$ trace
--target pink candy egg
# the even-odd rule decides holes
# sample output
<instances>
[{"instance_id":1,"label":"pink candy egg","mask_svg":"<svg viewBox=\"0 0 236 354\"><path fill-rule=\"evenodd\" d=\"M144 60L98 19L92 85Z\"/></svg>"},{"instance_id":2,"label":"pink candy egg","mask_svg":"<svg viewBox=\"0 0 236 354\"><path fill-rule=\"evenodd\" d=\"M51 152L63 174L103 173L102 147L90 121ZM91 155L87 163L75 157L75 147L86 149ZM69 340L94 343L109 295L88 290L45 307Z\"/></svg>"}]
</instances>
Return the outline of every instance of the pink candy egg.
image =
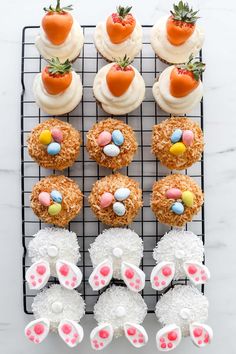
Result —
<instances>
[{"instance_id":1,"label":"pink candy egg","mask_svg":"<svg viewBox=\"0 0 236 354\"><path fill-rule=\"evenodd\" d=\"M185 130L184 132L183 130L182 141L186 146L191 146L194 140L194 135L192 131L190 130Z\"/></svg>"},{"instance_id":2,"label":"pink candy egg","mask_svg":"<svg viewBox=\"0 0 236 354\"><path fill-rule=\"evenodd\" d=\"M60 143L61 143L63 139L63 135L62 131L58 128L53 128L51 131L52 136L55 142Z\"/></svg>"},{"instance_id":3,"label":"pink candy egg","mask_svg":"<svg viewBox=\"0 0 236 354\"><path fill-rule=\"evenodd\" d=\"M180 199L182 195L182 192L177 188L172 188L168 190L167 189L166 196L169 199Z\"/></svg>"},{"instance_id":4,"label":"pink candy egg","mask_svg":"<svg viewBox=\"0 0 236 354\"><path fill-rule=\"evenodd\" d=\"M49 206L50 204L50 194L46 192L41 192L38 197L38 199L41 205L45 206Z\"/></svg>"},{"instance_id":5,"label":"pink candy egg","mask_svg":"<svg viewBox=\"0 0 236 354\"><path fill-rule=\"evenodd\" d=\"M100 206L101 208L105 208L111 205L114 199L114 198L113 194L109 193L110 192L107 192L103 193L103 194L100 199Z\"/></svg>"},{"instance_id":6,"label":"pink candy egg","mask_svg":"<svg viewBox=\"0 0 236 354\"><path fill-rule=\"evenodd\" d=\"M108 145L111 141L112 140L112 136L109 132L105 131L104 131L100 133L98 137L97 142L99 146L104 146Z\"/></svg>"}]
</instances>

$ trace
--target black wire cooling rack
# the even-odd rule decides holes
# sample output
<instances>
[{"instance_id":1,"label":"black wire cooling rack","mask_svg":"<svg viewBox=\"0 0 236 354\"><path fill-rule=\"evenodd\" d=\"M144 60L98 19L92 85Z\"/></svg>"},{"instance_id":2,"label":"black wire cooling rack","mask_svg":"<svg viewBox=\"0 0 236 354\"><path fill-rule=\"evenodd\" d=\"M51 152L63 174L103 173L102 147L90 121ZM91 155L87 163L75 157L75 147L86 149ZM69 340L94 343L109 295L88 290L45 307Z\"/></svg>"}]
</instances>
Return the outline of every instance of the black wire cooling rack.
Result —
<instances>
[{"instance_id":1,"label":"black wire cooling rack","mask_svg":"<svg viewBox=\"0 0 236 354\"><path fill-rule=\"evenodd\" d=\"M139 145L138 151L132 163L119 172L128 175L138 181L143 191L144 206L131 226L142 238L144 243L144 255L141 266L146 274L147 281L142 295L148 306L149 313L153 313L160 294L153 290L150 285L150 272L155 264L152 255L152 249L169 228L157 222L149 206L152 183L172 172L162 166L151 153L151 134L153 125L170 116L163 113L155 103L152 94L152 86L155 79L166 66L156 58L150 45L149 40L150 26L143 26L144 38L143 49L139 56L134 60L133 65L141 72L146 84L146 98L140 107L131 114L118 117L132 127L136 133ZM88 249L93 240L105 227L91 213L87 200L92 184L98 179L110 173L107 169L99 167L94 161L89 160L85 146L86 134L92 124L108 117L96 103L92 94L93 79L97 71L106 63L95 50L92 37L95 26L83 26L85 41L82 53L74 64L74 68L81 75L84 91L82 100L78 107L71 113L59 118L71 123L74 127L81 131L83 142L79 158L71 168L64 171L63 173L76 181L85 195L83 209L77 218L69 224L69 229L77 233L80 246L81 260L78 264L81 268L83 275L83 281L78 290L84 298L86 303L86 314L93 314L93 307L99 295L97 292L93 292L88 283L88 278L92 270ZM38 53L34 45L34 39L39 30L39 26L28 26L23 29L22 36L21 80L22 84L21 107L21 174L22 196L22 233L23 257L22 261L23 271L23 293L24 313L32 314L31 305L36 292L29 289L25 280L25 273L31 263L27 255L27 245L37 231L46 226L35 216L30 207L30 195L33 185L43 177L58 172L47 170L38 166L28 155L26 143L27 135L35 125L50 117L42 113L35 103L32 92L32 85L34 77L41 69L45 63ZM204 163L203 158L189 169L182 172L194 178L199 185L204 189ZM200 212L186 227L199 236L204 241L204 207ZM198 122L203 130L203 101L189 117ZM181 279L170 286L177 283L185 284L187 279ZM57 282L55 278L51 278L49 284ZM119 280L113 283L120 284Z\"/></svg>"}]
</instances>

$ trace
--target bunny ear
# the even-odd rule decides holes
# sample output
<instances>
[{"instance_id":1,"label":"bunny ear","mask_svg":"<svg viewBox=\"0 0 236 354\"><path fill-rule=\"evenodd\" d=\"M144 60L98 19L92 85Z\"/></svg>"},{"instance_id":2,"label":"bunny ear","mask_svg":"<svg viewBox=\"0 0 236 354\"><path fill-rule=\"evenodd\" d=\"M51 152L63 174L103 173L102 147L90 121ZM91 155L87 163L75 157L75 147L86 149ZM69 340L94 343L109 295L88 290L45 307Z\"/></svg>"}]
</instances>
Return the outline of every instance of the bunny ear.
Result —
<instances>
[{"instance_id":1,"label":"bunny ear","mask_svg":"<svg viewBox=\"0 0 236 354\"><path fill-rule=\"evenodd\" d=\"M108 323L104 323L98 326L93 329L90 335L90 339L92 348L96 350L101 350L105 348L105 347L109 345L113 338L113 334L114 332L112 326Z\"/></svg>"},{"instance_id":2,"label":"bunny ear","mask_svg":"<svg viewBox=\"0 0 236 354\"><path fill-rule=\"evenodd\" d=\"M68 346L72 348L79 344L83 339L84 335L83 327L76 322L72 320L69 320L65 319L60 321L60 323L58 327L58 331L59 335L62 339Z\"/></svg>"},{"instance_id":3,"label":"bunny ear","mask_svg":"<svg viewBox=\"0 0 236 354\"><path fill-rule=\"evenodd\" d=\"M26 280L28 283L30 289L38 290L44 287L47 283L50 276L50 267L48 262L43 260L40 260L31 265L31 267L27 269L26 276Z\"/></svg>"},{"instance_id":4,"label":"bunny ear","mask_svg":"<svg viewBox=\"0 0 236 354\"><path fill-rule=\"evenodd\" d=\"M204 284L207 282L210 277L210 272L208 268L204 265L202 263L196 262L186 261L188 262L184 262L183 267L187 277L192 281L194 285Z\"/></svg>"},{"instance_id":5,"label":"bunny ear","mask_svg":"<svg viewBox=\"0 0 236 354\"><path fill-rule=\"evenodd\" d=\"M139 348L145 345L148 341L148 336L143 326L134 323L128 322L127 321L124 325L124 329L125 335L126 337L129 341L134 347Z\"/></svg>"},{"instance_id":6,"label":"bunny ear","mask_svg":"<svg viewBox=\"0 0 236 354\"><path fill-rule=\"evenodd\" d=\"M163 262L158 263L153 269L150 276L151 285L153 289L160 291L167 287L170 284L174 277L175 271L175 266L173 262L167 262L163 261Z\"/></svg>"},{"instance_id":7,"label":"bunny ear","mask_svg":"<svg viewBox=\"0 0 236 354\"><path fill-rule=\"evenodd\" d=\"M213 332L211 327L205 324L197 323L199 322L195 322L190 325L190 335L192 340L195 345L199 347L203 347L210 343L213 337Z\"/></svg>"},{"instance_id":8,"label":"bunny ear","mask_svg":"<svg viewBox=\"0 0 236 354\"><path fill-rule=\"evenodd\" d=\"M145 274L141 269L130 263L126 262L122 262L121 267L121 274L122 278L129 289L135 292L139 292L140 291L144 288L145 284Z\"/></svg>"},{"instance_id":9,"label":"bunny ear","mask_svg":"<svg viewBox=\"0 0 236 354\"><path fill-rule=\"evenodd\" d=\"M91 274L88 281L90 285L94 291L102 289L104 287L109 284L112 278L113 274L113 268L112 261L111 261L108 259L105 260L96 266L96 267Z\"/></svg>"},{"instance_id":10,"label":"bunny ear","mask_svg":"<svg viewBox=\"0 0 236 354\"><path fill-rule=\"evenodd\" d=\"M157 332L156 339L157 348L161 351L169 351L175 349L179 344L181 342L182 336L180 328L176 325L174 324L170 324L172 325L167 325Z\"/></svg>"},{"instance_id":11,"label":"bunny ear","mask_svg":"<svg viewBox=\"0 0 236 354\"><path fill-rule=\"evenodd\" d=\"M49 332L50 328L50 322L48 319L44 318L41 318L30 322L25 328L25 336L32 342L36 344L40 344L47 336Z\"/></svg>"},{"instance_id":12,"label":"bunny ear","mask_svg":"<svg viewBox=\"0 0 236 354\"><path fill-rule=\"evenodd\" d=\"M58 260L56 263L56 270L58 279L61 285L67 289L71 290L79 286L82 280L82 274L79 268L74 264L73 263L62 260Z\"/></svg>"}]
</instances>

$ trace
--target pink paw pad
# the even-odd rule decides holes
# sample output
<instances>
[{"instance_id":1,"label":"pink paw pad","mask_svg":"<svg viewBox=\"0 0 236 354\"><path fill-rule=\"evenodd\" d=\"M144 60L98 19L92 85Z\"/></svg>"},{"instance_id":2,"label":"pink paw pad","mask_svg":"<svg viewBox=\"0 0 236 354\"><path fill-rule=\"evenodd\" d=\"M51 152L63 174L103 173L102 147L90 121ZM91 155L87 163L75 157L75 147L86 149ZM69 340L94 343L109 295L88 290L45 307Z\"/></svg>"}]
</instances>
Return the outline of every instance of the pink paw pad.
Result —
<instances>
[{"instance_id":1,"label":"pink paw pad","mask_svg":"<svg viewBox=\"0 0 236 354\"><path fill-rule=\"evenodd\" d=\"M62 340L70 347L74 347L82 341L84 333L82 328L77 322L70 320L62 320L59 325L58 330L58 332Z\"/></svg>"},{"instance_id":2,"label":"pink paw pad","mask_svg":"<svg viewBox=\"0 0 236 354\"><path fill-rule=\"evenodd\" d=\"M105 286L108 285L112 277L113 272L112 263L110 260L105 260L105 261L99 264L93 271L89 278L89 283L91 286L93 290L99 290Z\"/></svg>"},{"instance_id":3,"label":"pink paw pad","mask_svg":"<svg viewBox=\"0 0 236 354\"><path fill-rule=\"evenodd\" d=\"M122 262L121 271L122 277L125 283L130 290L138 292L142 290L144 288L145 284L145 275L142 270L135 266L127 262Z\"/></svg>"},{"instance_id":4,"label":"pink paw pad","mask_svg":"<svg viewBox=\"0 0 236 354\"><path fill-rule=\"evenodd\" d=\"M129 341L134 347L139 348L143 346L147 343L148 339L147 333L143 327L139 325L130 323L126 323L124 326L125 334L126 337Z\"/></svg>"},{"instance_id":5,"label":"pink paw pad","mask_svg":"<svg viewBox=\"0 0 236 354\"><path fill-rule=\"evenodd\" d=\"M93 329L90 335L91 344L92 348L96 350L100 350L106 347L111 341L113 337L113 330L111 325L107 324L103 324Z\"/></svg>"},{"instance_id":6,"label":"pink paw pad","mask_svg":"<svg viewBox=\"0 0 236 354\"><path fill-rule=\"evenodd\" d=\"M44 261L39 261L37 262L36 262L27 270L26 275L26 281L28 282L30 289L34 289L36 290L40 289L45 286L50 276L50 268L48 262Z\"/></svg>"},{"instance_id":7,"label":"pink paw pad","mask_svg":"<svg viewBox=\"0 0 236 354\"><path fill-rule=\"evenodd\" d=\"M201 284L205 284L208 280L210 277L210 273L207 267L201 263L197 262L185 262L183 266L184 268L184 270L188 278L196 285Z\"/></svg>"},{"instance_id":8,"label":"pink paw pad","mask_svg":"<svg viewBox=\"0 0 236 354\"><path fill-rule=\"evenodd\" d=\"M29 323L25 329L25 334L28 339L33 342L37 344L41 343L46 337L48 335L49 331L50 324L48 320L44 319L37 319L39 320L35 320Z\"/></svg>"},{"instance_id":9,"label":"pink paw pad","mask_svg":"<svg viewBox=\"0 0 236 354\"><path fill-rule=\"evenodd\" d=\"M212 339L213 335L213 333L212 329L208 325L197 323L195 322L190 325L190 334L191 338L195 345L196 345L199 347L203 347L210 343Z\"/></svg>"},{"instance_id":10,"label":"pink paw pad","mask_svg":"<svg viewBox=\"0 0 236 354\"><path fill-rule=\"evenodd\" d=\"M153 269L150 277L152 288L156 290L160 291L167 287L170 284L174 277L175 269L174 263L170 262L159 262Z\"/></svg>"},{"instance_id":11,"label":"pink paw pad","mask_svg":"<svg viewBox=\"0 0 236 354\"><path fill-rule=\"evenodd\" d=\"M73 264L62 260L58 260L56 264L56 269L58 278L62 286L63 286L70 290L75 288L79 286L82 280L82 274L79 268Z\"/></svg>"},{"instance_id":12,"label":"pink paw pad","mask_svg":"<svg viewBox=\"0 0 236 354\"><path fill-rule=\"evenodd\" d=\"M181 333L180 328L175 325L167 325L158 332L156 337L156 341L158 349L162 351L169 351L176 348L179 343L180 343L181 339Z\"/></svg>"}]
</instances>

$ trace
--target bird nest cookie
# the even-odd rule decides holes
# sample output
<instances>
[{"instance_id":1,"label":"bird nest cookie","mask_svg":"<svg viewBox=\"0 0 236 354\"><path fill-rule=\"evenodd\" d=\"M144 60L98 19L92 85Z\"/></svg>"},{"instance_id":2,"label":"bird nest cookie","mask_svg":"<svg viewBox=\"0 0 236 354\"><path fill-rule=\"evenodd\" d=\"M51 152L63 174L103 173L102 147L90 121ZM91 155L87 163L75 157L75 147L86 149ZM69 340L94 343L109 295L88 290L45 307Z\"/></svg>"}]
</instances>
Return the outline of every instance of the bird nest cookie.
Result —
<instances>
[{"instance_id":1,"label":"bird nest cookie","mask_svg":"<svg viewBox=\"0 0 236 354\"><path fill-rule=\"evenodd\" d=\"M157 219L161 222L168 225L173 226L181 227L192 220L193 216L198 213L203 203L203 194L199 186L193 179L186 175L176 174L172 174L154 183L151 199L151 207Z\"/></svg>"},{"instance_id":2,"label":"bird nest cookie","mask_svg":"<svg viewBox=\"0 0 236 354\"><path fill-rule=\"evenodd\" d=\"M88 199L92 210L97 218L104 223L108 225L115 226L129 225L133 220L142 206L142 192L139 187L139 183L127 176L118 173L116 174L107 176L97 181L93 186Z\"/></svg>"},{"instance_id":3,"label":"bird nest cookie","mask_svg":"<svg viewBox=\"0 0 236 354\"><path fill-rule=\"evenodd\" d=\"M64 226L68 224L80 211L83 203L83 197L78 185L74 181L67 177L63 176L55 176L51 175L53 176L46 177L40 180L33 188L31 195L30 205L36 215L45 223L54 224L58 226Z\"/></svg>"},{"instance_id":4,"label":"bird nest cookie","mask_svg":"<svg viewBox=\"0 0 236 354\"><path fill-rule=\"evenodd\" d=\"M30 156L41 166L45 168L51 169L62 170L69 167L73 165L79 154L81 142L80 132L73 128L71 124L61 121L57 119L49 119L37 125L31 132L28 138L28 151Z\"/></svg>"},{"instance_id":5,"label":"bird nest cookie","mask_svg":"<svg viewBox=\"0 0 236 354\"><path fill-rule=\"evenodd\" d=\"M162 122L153 127L152 138L152 151L164 166L172 170L174 169L179 170L186 169L199 160L203 151L204 146L203 139L203 134L200 126L189 118L173 117Z\"/></svg>"},{"instance_id":6,"label":"bird nest cookie","mask_svg":"<svg viewBox=\"0 0 236 354\"><path fill-rule=\"evenodd\" d=\"M119 120L109 118L100 122L95 124L92 128L87 134L87 140L86 147L89 154L90 158L96 161L100 165L111 169L116 170L129 165L132 160L134 155L137 150L138 145L136 139L135 134L133 130L130 126Z\"/></svg>"}]
</instances>

